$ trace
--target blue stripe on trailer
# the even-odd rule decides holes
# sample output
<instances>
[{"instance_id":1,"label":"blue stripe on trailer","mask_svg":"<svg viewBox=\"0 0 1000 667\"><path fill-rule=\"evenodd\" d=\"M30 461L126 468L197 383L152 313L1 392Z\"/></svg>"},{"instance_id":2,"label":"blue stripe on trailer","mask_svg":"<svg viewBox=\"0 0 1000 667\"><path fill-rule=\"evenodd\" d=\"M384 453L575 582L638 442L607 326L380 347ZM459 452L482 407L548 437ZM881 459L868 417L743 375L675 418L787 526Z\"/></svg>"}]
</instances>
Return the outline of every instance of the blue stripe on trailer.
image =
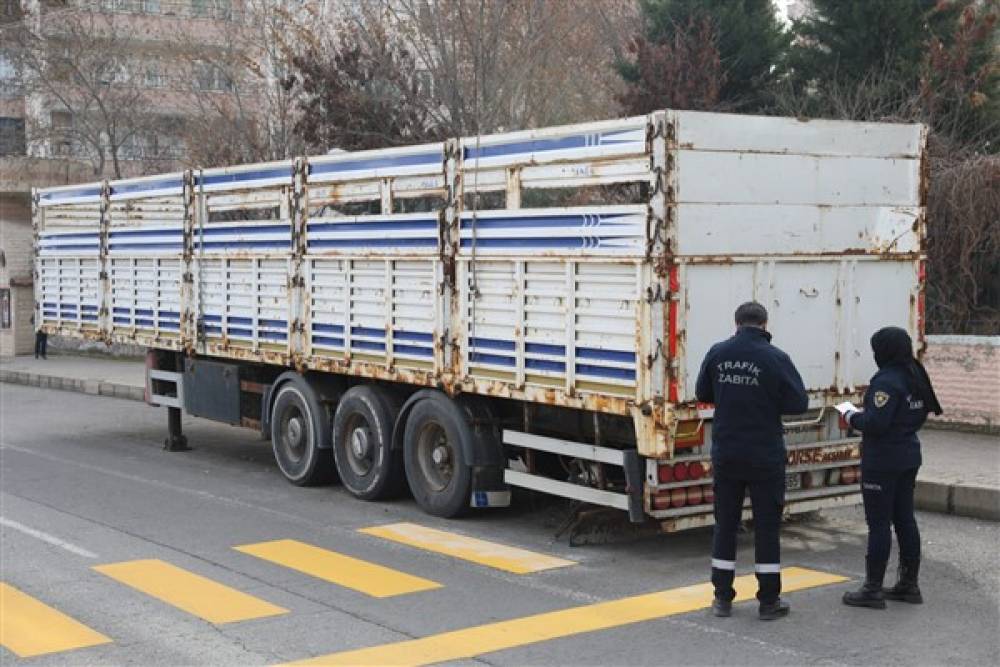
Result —
<instances>
[{"instance_id":1,"label":"blue stripe on trailer","mask_svg":"<svg viewBox=\"0 0 1000 667\"><path fill-rule=\"evenodd\" d=\"M287 178L291 179L292 173L291 165L279 167L250 171L231 173L207 174L196 177L196 183L206 185L229 184L260 180L282 178Z\"/></svg>"},{"instance_id":2,"label":"blue stripe on trailer","mask_svg":"<svg viewBox=\"0 0 1000 667\"><path fill-rule=\"evenodd\" d=\"M179 323L174 322L160 321L158 326L162 329L173 330L179 330Z\"/></svg>"},{"instance_id":3,"label":"blue stripe on trailer","mask_svg":"<svg viewBox=\"0 0 1000 667\"><path fill-rule=\"evenodd\" d=\"M179 177L136 183L111 184L111 195L132 194L151 191L160 191L170 189L177 189L179 193L183 186L182 178L178 176Z\"/></svg>"},{"instance_id":4,"label":"blue stripe on trailer","mask_svg":"<svg viewBox=\"0 0 1000 667\"><path fill-rule=\"evenodd\" d=\"M53 308L57 307L57 304L52 302L43 302L42 306L44 307L42 308Z\"/></svg>"},{"instance_id":5,"label":"blue stripe on trailer","mask_svg":"<svg viewBox=\"0 0 1000 667\"><path fill-rule=\"evenodd\" d=\"M112 321L116 324L130 324L131 322L131 318L125 317L114 317Z\"/></svg>"},{"instance_id":6,"label":"blue stripe on trailer","mask_svg":"<svg viewBox=\"0 0 1000 667\"><path fill-rule=\"evenodd\" d=\"M583 375L616 379L634 381L636 377L635 371L631 370L615 368L610 368L585 364L576 364L576 374Z\"/></svg>"},{"instance_id":7,"label":"blue stripe on trailer","mask_svg":"<svg viewBox=\"0 0 1000 667\"><path fill-rule=\"evenodd\" d=\"M227 324L250 325L253 323L252 318L244 317L230 316L227 320Z\"/></svg>"},{"instance_id":8,"label":"blue stripe on trailer","mask_svg":"<svg viewBox=\"0 0 1000 667\"><path fill-rule=\"evenodd\" d=\"M99 306L87 304L83 304L80 306L82 311L97 311Z\"/></svg>"},{"instance_id":9,"label":"blue stripe on trailer","mask_svg":"<svg viewBox=\"0 0 1000 667\"><path fill-rule=\"evenodd\" d=\"M128 250L132 249L137 250L176 250L180 251L184 245L179 241L178 243L122 243L109 245L109 250Z\"/></svg>"},{"instance_id":10,"label":"blue stripe on trailer","mask_svg":"<svg viewBox=\"0 0 1000 667\"><path fill-rule=\"evenodd\" d=\"M285 320L275 319L260 319L258 322L258 326L267 327L287 327L287 323Z\"/></svg>"},{"instance_id":11,"label":"blue stripe on trailer","mask_svg":"<svg viewBox=\"0 0 1000 667\"><path fill-rule=\"evenodd\" d=\"M152 317L154 312L150 309L136 309L135 312L136 315L139 315Z\"/></svg>"},{"instance_id":12,"label":"blue stripe on trailer","mask_svg":"<svg viewBox=\"0 0 1000 667\"><path fill-rule=\"evenodd\" d=\"M342 348L344 344L344 340L342 338L338 338L321 336L313 336L312 339L313 344L318 346L322 345L339 348Z\"/></svg>"},{"instance_id":13,"label":"blue stripe on trailer","mask_svg":"<svg viewBox=\"0 0 1000 667\"><path fill-rule=\"evenodd\" d=\"M622 351L583 347L576 347L576 354L577 358L628 363L635 363L636 357L635 352Z\"/></svg>"},{"instance_id":14,"label":"blue stripe on trailer","mask_svg":"<svg viewBox=\"0 0 1000 667\"><path fill-rule=\"evenodd\" d=\"M564 362L558 362L554 361L529 358L525 360L525 368L530 369L559 372L565 372L566 366Z\"/></svg>"},{"instance_id":15,"label":"blue stripe on trailer","mask_svg":"<svg viewBox=\"0 0 1000 667\"><path fill-rule=\"evenodd\" d=\"M472 352L469 356L470 362L476 362L514 367L515 363L514 358L499 355L487 354L476 352Z\"/></svg>"},{"instance_id":16,"label":"blue stripe on trailer","mask_svg":"<svg viewBox=\"0 0 1000 667\"><path fill-rule=\"evenodd\" d=\"M222 330L221 326L211 325L205 325L203 328L206 333L216 333L221 334Z\"/></svg>"},{"instance_id":17,"label":"blue stripe on trailer","mask_svg":"<svg viewBox=\"0 0 1000 667\"><path fill-rule=\"evenodd\" d=\"M330 333L343 333L344 329L343 325L330 324L316 323L312 323L312 330L314 331Z\"/></svg>"},{"instance_id":18,"label":"blue stripe on trailer","mask_svg":"<svg viewBox=\"0 0 1000 667\"><path fill-rule=\"evenodd\" d=\"M418 342L425 342L429 343L433 342L433 334L400 330L395 330L392 337L396 340L402 340Z\"/></svg>"},{"instance_id":19,"label":"blue stripe on trailer","mask_svg":"<svg viewBox=\"0 0 1000 667\"><path fill-rule=\"evenodd\" d=\"M416 230L423 229L436 231L438 226L438 220L432 219L389 221L368 221L333 223L311 223L306 226L309 233L327 232L350 231L387 231Z\"/></svg>"},{"instance_id":20,"label":"blue stripe on trailer","mask_svg":"<svg viewBox=\"0 0 1000 667\"><path fill-rule=\"evenodd\" d=\"M372 350L383 351L385 350L385 344L368 341L358 340L352 340L351 344L352 348Z\"/></svg>"},{"instance_id":21,"label":"blue stripe on trailer","mask_svg":"<svg viewBox=\"0 0 1000 667\"><path fill-rule=\"evenodd\" d=\"M96 321L99 317L95 314L90 314L85 313L81 314L81 319L87 321Z\"/></svg>"},{"instance_id":22,"label":"blue stripe on trailer","mask_svg":"<svg viewBox=\"0 0 1000 667\"><path fill-rule=\"evenodd\" d=\"M469 339L469 347L492 349L498 350L513 351L515 350L515 343L511 341L474 337Z\"/></svg>"},{"instance_id":23,"label":"blue stripe on trailer","mask_svg":"<svg viewBox=\"0 0 1000 667\"><path fill-rule=\"evenodd\" d=\"M256 226L213 227L207 228L199 231L205 236L212 236L228 234L238 234L247 235L273 233L282 233L286 232L290 234L290 224L268 224L270 225Z\"/></svg>"},{"instance_id":24,"label":"blue stripe on trailer","mask_svg":"<svg viewBox=\"0 0 1000 667\"><path fill-rule=\"evenodd\" d=\"M585 148L591 145L589 137L594 135L583 134L585 135L573 135L549 139L535 139L485 146L481 146L477 149L473 146L465 147L463 156L465 160L470 160L514 155L526 153L552 151Z\"/></svg>"},{"instance_id":25,"label":"blue stripe on trailer","mask_svg":"<svg viewBox=\"0 0 1000 667\"><path fill-rule=\"evenodd\" d=\"M336 247L432 247L437 248L438 240L436 236L424 238L403 238L395 239L391 238L377 239L321 239L309 240L309 246L313 248Z\"/></svg>"},{"instance_id":26,"label":"blue stripe on trailer","mask_svg":"<svg viewBox=\"0 0 1000 667\"><path fill-rule=\"evenodd\" d=\"M73 311L77 310L77 306L74 304L65 303L61 303L59 307L60 310L69 310Z\"/></svg>"},{"instance_id":27,"label":"blue stripe on trailer","mask_svg":"<svg viewBox=\"0 0 1000 667\"><path fill-rule=\"evenodd\" d=\"M55 311L43 311L43 317L55 319L59 318L58 317L58 313Z\"/></svg>"},{"instance_id":28,"label":"blue stripe on trailer","mask_svg":"<svg viewBox=\"0 0 1000 667\"><path fill-rule=\"evenodd\" d=\"M477 218L475 225L476 229L498 229L541 228L569 228L582 227L586 229L595 229L602 226L615 225L632 225L633 223L619 223L618 221L631 215L621 214L611 215L589 214L567 214L532 217L526 216L510 216L483 218ZM466 212L461 222L461 229L466 230L472 230L473 222Z\"/></svg>"},{"instance_id":29,"label":"blue stripe on trailer","mask_svg":"<svg viewBox=\"0 0 1000 667\"><path fill-rule=\"evenodd\" d=\"M395 353L404 354L408 354L416 356L433 357L433 349L423 347L407 345L394 345L393 349Z\"/></svg>"},{"instance_id":30,"label":"blue stripe on trailer","mask_svg":"<svg viewBox=\"0 0 1000 667\"><path fill-rule=\"evenodd\" d=\"M227 334L231 336L237 336L250 338L253 335L250 329L239 328L227 327Z\"/></svg>"},{"instance_id":31,"label":"blue stripe on trailer","mask_svg":"<svg viewBox=\"0 0 1000 667\"><path fill-rule=\"evenodd\" d=\"M207 322L221 322L222 319L220 315L208 314L202 316L203 320Z\"/></svg>"},{"instance_id":32,"label":"blue stripe on trailer","mask_svg":"<svg viewBox=\"0 0 1000 667\"><path fill-rule=\"evenodd\" d=\"M260 339L271 340L276 340L283 341L287 339L287 334L283 332L266 331L257 332Z\"/></svg>"},{"instance_id":33,"label":"blue stripe on trailer","mask_svg":"<svg viewBox=\"0 0 1000 667\"><path fill-rule=\"evenodd\" d=\"M290 239L288 240L271 240L249 241L195 241L193 246L207 249L232 249L255 248L272 248L287 249L290 245Z\"/></svg>"},{"instance_id":34,"label":"blue stripe on trailer","mask_svg":"<svg viewBox=\"0 0 1000 667\"><path fill-rule=\"evenodd\" d=\"M564 356L566 351L564 346L547 344L526 342L525 345L525 352L528 353L543 354L557 356Z\"/></svg>"},{"instance_id":35,"label":"blue stripe on trailer","mask_svg":"<svg viewBox=\"0 0 1000 667\"><path fill-rule=\"evenodd\" d=\"M309 164L309 174L314 175L394 167L426 165L435 165L443 162L443 154L437 151L432 152L395 156L391 156L339 161L325 164Z\"/></svg>"},{"instance_id":36,"label":"blue stripe on trailer","mask_svg":"<svg viewBox=\"0 0 1000 667\"><path fill-rule=\"evenodd\" d=\"M101 194L101 186L98 185L57 192L50 192L40 193L39 198L43 201L53 202L68 199L82 197L99 197Z\"/></svg>"},{"instance_id":37,"label":"blue stripe on trailer","mask_svg":"<svg viewBox=\"0 0 1000 667\"><path fill-rule=\"evenodd\" d=\"M158 237L161 236L175 236L182 239L183 234L183 230L179 228L173 229L113 231L109 235L111 239L118 239L127 240L133 238Z\"/></svg>"},{"instance_id":38,"label":"blue stripe on trailer","mask_svg":"<svg viewBox=\"0 0 1000 667\"><path fill-rule=\"evenodd\" d=\"M153 328L154 324L153 320L145 319L135 319L135 325L149 328Z\"/></svg>"},{"instance_id":39,"label":"blue stripe on trailer","mask_svg":"<svg viewBox=\"0 0 1000 667\"><path fill-rule=\"evenodd\" d=\"M497 239L475 239L475 243L478 248L526 248L530 247L543 248L583 249L589 247L582 238L549 238L525 237L523 238ZM461 239L461 248L470 248L473 244L473 239Z\"/></svg>"},{"instance_id":40,"label":"blue stripe on trailer","mask_svg":"<svg viewBox=\"0 0 1000 667\"><path fill-rule=\"evenodd\" d=\"M81 239L97 241L99 237L99 232L95 232L91 233L71 233L67 234L63 233L40 234L41 240L58 240L56 241Z\"/></svg>"},{"instance_id":41,"label":"blue stripe on trailer","mask_svg":"<svg viewBox=\"0 0 1000 667\"><path fill-rule=\"evenodd\" d=\"M99 249L99 244L76 244L72 245L60 245L44 246L40 247L40 253L43 254L53 251L70 251L91 250L95 251Z\"/></svg>"},{"instance_id":42,"label":"blue stripe on trailer","mask_svg":"<svg viewBox=\"0 0 1000 667\"><path fill-rule=\"evenodd\" d=\"M352 335L357 335L384 338L385 336L385 329L368 328L370 327L353 326L351 330Z\"/></svg>"},{"instance_id":43,"label":"blue stripe on trailer","mask_svg":"<svg viewBox=\"0 0 1000 667\"><path fill-rule=\"evenodd\" d=\"M173 311L162 310L157 312L158 316L162 318L179 318L179 312Z\"/></svg>"}]
</instances>

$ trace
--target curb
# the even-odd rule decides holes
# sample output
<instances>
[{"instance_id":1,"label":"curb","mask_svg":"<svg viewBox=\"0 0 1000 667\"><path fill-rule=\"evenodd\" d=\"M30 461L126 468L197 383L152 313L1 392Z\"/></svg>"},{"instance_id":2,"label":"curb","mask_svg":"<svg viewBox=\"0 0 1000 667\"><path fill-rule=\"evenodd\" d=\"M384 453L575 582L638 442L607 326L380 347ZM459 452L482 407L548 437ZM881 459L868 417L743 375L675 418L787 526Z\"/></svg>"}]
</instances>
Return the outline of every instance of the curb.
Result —
<instances>
[{"instance_id":1,"label":"curb","mask_svg":"<svg viewBox=\"0 0 1000 667\"><path fill-rule=\"evenodd\" d=\"M45 375L23 371L0 369L0 383L16 384L44 388L144 402L145 398L145 392L144 387L94 380L88 380Z\"/></svg>"},{"instance_id":2,"label":"curb","mask_svg":"<svg viewBox=\"0 0 1000 667\"><path fill-rule=\"evenodd\" d=\"M1000 489L968 484L955 484L917 479L914 498L917 509L995 521L1000 521Z\"/></svg>"}]
</instances>

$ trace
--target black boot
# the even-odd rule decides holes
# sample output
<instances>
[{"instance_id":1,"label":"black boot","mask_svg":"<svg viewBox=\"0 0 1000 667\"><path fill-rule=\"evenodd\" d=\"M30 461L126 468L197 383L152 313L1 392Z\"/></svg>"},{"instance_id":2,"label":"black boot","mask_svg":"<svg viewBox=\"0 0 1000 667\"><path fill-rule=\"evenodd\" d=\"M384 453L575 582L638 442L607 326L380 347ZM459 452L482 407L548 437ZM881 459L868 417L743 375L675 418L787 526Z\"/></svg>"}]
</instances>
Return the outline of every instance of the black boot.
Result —
<instances>
[{"instance_id":1,"label":"black boot","mask_svg":"<svg viewBox=\"0 0 1000 667\"><path fill-rule=\"evenodd\" d=\"M712 612L715 617L730 617L732 612L732 602L718 597L714 597L712 605Z\"/></svg>"},{"instance_id":2,"label":"black boot","mask_svg":"<svg viewBox=\"0 0 1000 667\"><path fill-rule=\"evenodd\" d=\"M886 605L882 588L885 570L887 565L886 561L873 562L870 558L866 558L866 579L860 590L853 592L846 592L843 596L843 603L849 606L864 607L876 609L885 609Z\"/></svg>"},{"instance_id":3,"label":"black boot","mask_svg":"<svg viewBox=\"0 0 1000 667\"><path fill-rule=\"evenodd\" d=\"M758 614L760 619L765 621L776 620L788 615L790 611L790 605L780 598L772 602L764 603L760 602Z\"/></svg>"},{"instance_id":4,"label":"black boot","mask_svg":"<svg viewBox=\"0 0 1000 667\"><path fill-rule=\"evenodd\" d=\"M884 597L889 600L900 601L916 604L921 604L923 600L918 584L920 559L901 559L899 565L897 583L891 588L883 589Z\"/></svg>"}]
</instances>

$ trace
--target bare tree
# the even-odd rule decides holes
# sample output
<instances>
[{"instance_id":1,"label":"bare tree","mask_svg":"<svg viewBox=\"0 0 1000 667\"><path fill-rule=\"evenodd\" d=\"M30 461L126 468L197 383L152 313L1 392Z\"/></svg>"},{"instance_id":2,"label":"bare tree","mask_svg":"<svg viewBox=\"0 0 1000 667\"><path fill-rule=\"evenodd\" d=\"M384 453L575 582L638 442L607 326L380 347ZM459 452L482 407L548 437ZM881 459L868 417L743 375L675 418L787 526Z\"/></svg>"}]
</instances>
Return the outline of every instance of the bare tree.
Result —
<instances>
[{"instance_id":1,"label":"bare tree","mask_svg":"<svg viewBox=\"0 0 1000 667\"><path fill-rule=\"evenodd\" d=\"M0 37L13 55L21 76L27 101L30 143L29 152L46 154L68 154L89 159L96 175L108 172L117 179L124 175L123 162L134 154L156 152L156 145L150 138L161 123L154 111L154 105L142 74L133 68L133 57L140 39L136 24L123 21L114 13L105 13L82 7L69 7L24 17L21 21L5 26ZM41 109L50 110L48 114L36 113Z\"/></svg>"},{"instance_id":2,"label":"bare tree","mask_svg":"<svg viewBox=\"0 0 1000 667\"><path fill-rule=\"evenodd\" d=\"M186 101L185 125L186 161L193 165L205 166L282 159L301 154L305 146L293 131L297 113L295 99L302 91L293 85L291 62L295 56L320 44L316 29L321 20L316 3L295 5L277 0L244 0L240 17L216 25L214 37L177 35L175 48L183 75L194 91Z\"/></svg>"}]
</instances>

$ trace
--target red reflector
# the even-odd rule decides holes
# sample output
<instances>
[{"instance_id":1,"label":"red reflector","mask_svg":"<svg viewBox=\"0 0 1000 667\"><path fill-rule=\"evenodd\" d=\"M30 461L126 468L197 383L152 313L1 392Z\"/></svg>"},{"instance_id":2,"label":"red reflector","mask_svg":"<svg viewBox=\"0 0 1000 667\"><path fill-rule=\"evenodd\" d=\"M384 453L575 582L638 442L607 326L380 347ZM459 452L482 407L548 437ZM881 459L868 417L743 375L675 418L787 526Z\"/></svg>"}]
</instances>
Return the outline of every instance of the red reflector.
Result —
<instances>
[{"instance_id":1,"label":"red reflector","mask_svg":"<svg viewBox=\"0 0 1000 667\"><path fill-rule=\"evenodd\" d=\"M670 497L671 505L676 508L682 507L686 504L687 496L686 488L676 488L671 490Z\"/></svg>"},{"instance_id":2,"label":"red reflector","mask_svg":"<svg viewBox=\"0 0 1000 667\"><path fill-rule=\"evenodd\" d=\"M661 483L668 483L673 481L673 473L672 466L669 464L665 465L660 465L658 468L658 481Z\"/></svg>"},{"instance_id":3,"label":"red reflector","mask_svg":"<svg viewBox=\"0 0 1000 667\"><path fill-rule=\"evenodd\" d=\"M688 478L694 480L703 478L705 474L705 469L703 464L697 460L688 464Z\"/></svg>"},{"instance_id":4,"label":"red reflector","mask_svg":"<svg viewBox=\"0 0 1000 667\"><path fill-rule=\"evenodd\" d=\"M674 480L679 481L684 481L688 479L688 466L684 463L680 462L673 465L673 474Z\"/></svg>"},{"instance_id":5,"label":"red reflector","mask_svg":"<svg viewBox=\"0 0 1000 667\"><path fill-rule=\"evenodd\" d=\"M703 499L705 503L714 503L714 489L712 485L706 485L702 487L703 493Z\"/></svg>"}]
</instances>

